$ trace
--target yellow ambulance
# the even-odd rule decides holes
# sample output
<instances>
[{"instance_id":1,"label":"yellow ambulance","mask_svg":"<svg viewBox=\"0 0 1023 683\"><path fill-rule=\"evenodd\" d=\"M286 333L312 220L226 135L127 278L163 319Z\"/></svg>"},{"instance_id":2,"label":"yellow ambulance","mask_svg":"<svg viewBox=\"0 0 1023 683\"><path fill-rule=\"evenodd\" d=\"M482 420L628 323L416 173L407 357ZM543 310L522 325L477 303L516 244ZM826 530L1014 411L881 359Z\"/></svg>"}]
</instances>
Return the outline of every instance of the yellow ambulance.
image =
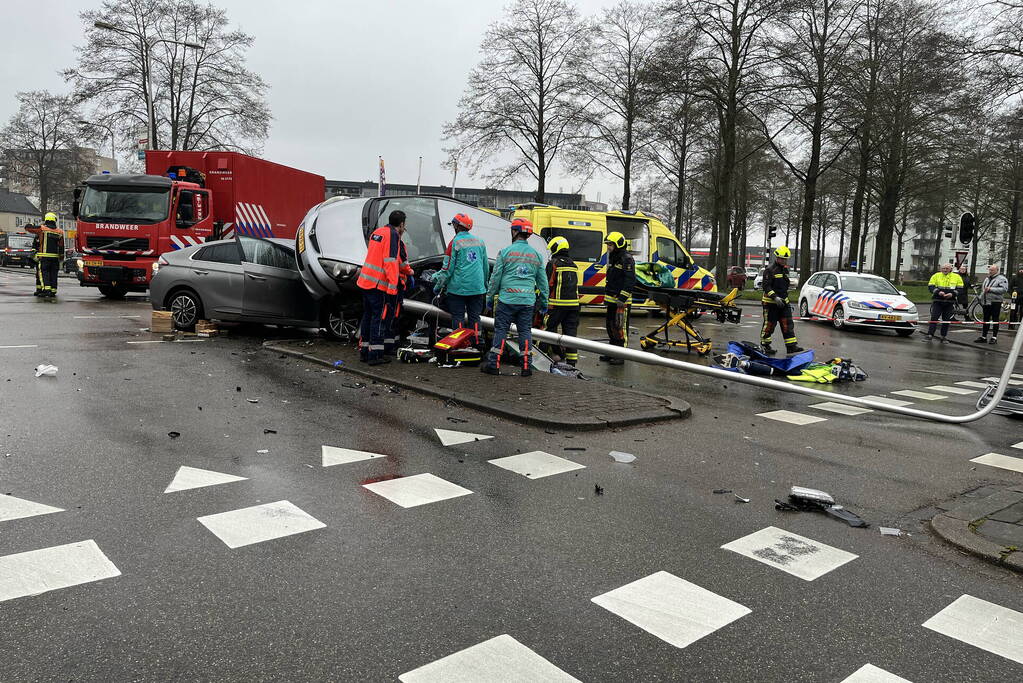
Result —
<instances>
[{"instance_id":1,"label":"yellow ambulance","mask_svg":"<svg viewBox=\"0 0 1023 683\"><path fill-rule=\"evenodd\" d=\"M637 211L620 211L602 212L579 210L568 210L540 204L511 206L500 213L509 220L520 217L529 219L546 242L556 236L566 237L570 245L570 253L580 270L580 287L603 287L606 274L607 255L604 243L607 233L616 231L622 233L629 242L629 249L637 263L659 263L669 267L678 288L717 292L716 280L711 273L697 265L688 252L666 226L654 216ZM603 306L603 294L580 294L584 306ZM639 305L644 308L656 308L655 304L648 300Z\"/></svg>"}]
</instances>

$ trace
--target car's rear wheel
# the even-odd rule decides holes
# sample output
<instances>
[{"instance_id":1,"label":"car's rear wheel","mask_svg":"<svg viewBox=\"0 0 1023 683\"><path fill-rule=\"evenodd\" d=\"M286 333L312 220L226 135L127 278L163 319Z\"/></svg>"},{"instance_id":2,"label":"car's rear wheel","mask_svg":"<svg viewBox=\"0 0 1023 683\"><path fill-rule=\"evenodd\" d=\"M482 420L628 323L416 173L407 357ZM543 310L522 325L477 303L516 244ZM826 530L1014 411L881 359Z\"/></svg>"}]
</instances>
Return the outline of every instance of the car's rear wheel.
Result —
<instances>
[{"instance_id":1,"label":"car's rear wheel","mask_svg":"<svg viewBox=\"0 0 1023 683\"><path fill-rule=\"evenodd\" d=\"M801 299L799 306L799 314L801 318L806 319L810 317L807 299Z\"/></svg>"},{"instance_id":2,"label":"car's rear wheel","mask_svg":"<svg viewBox=\"0 0 1023 683\"><path fill-rule=\"evenodd\" d=\"M839 305L835 307L832 316L832 324L835 329L843 329L846 325L845 312L843 307Z\"/></svg>"},{"instance_id":3,"label":"car's rear wheel","mask_svg":"<svg viewBox=\"0 0 1023 683\"><path fill-rule=\"evenodd\" d=\"M909 337L916 331L913 329L899 329L895 331L897 332L898 336L903 337Z\"/></svg>"},{"instance_id":4,"label":"car's rear wheel","mask_svg":"<svg viewBox=\"0 0 1023 683\"><path fill-rule=\"evenodd\" d=\"M127 293L127 289L121 286L107 285L100 285L98 288L103 297L110 299L123 299Z\"/></svg>"},{"instance_id":5,"label":"car's rear wheel","mask_svg":"<svg viewBox=\"0 0 1023 683\"><path fill-rule=\"evenodd\" d=\"M176 329L187 331L193 330L197 322L203 319L203 306L201 300L197 294L191 290L183 289L172 293L168 298L167 308L171 311L173 323Z\"/></svg>"}]
</instances>

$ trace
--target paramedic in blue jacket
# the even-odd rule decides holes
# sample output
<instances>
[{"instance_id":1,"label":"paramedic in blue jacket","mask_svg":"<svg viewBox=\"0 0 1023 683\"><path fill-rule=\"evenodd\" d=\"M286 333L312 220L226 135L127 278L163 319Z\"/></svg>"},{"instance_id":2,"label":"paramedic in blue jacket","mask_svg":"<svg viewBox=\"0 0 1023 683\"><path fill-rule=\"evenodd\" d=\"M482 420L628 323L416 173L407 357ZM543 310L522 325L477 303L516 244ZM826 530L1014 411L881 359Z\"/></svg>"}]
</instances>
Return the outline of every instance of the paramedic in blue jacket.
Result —
<instances>
[{"instance_id":1,"label":"paramedic in blue jacket","mask_svg":"<svg viewBox=\"0 0 1023 683\"><path fill-rule=\"evenodd\" d=\"M486 247L484 241L470 233L474 223L470 216L460 212L450 221L456 233L447 248L440 271L434 276L435 290L438 294L446 292L446 306L452 317L452 327L457 328L469 328L474 330L474 345L479 343L480 317L485 306L485 297L490 269Z\"/></svg>"},{"instance_id":2,"label":"paramedic in blue jacket","mask_svg":"<svg viewBox=\"0 0 1023 683\"><path fill-rule=\"evenodd\" d=\"M531 377L530 354L532 324L535 310L544 316L548 307L549 288L543 259L539 252L527 242L533 231L533 224L526 219L516 218L512 223L512 244L501 251L498 255L487 292L487 300L491 301L496 295L494 340L486 362L481 368L482 373L500 375L500 360L511 324L517 326L520 349L523 360L522 377Z\"/></svg>"}]
</instances>

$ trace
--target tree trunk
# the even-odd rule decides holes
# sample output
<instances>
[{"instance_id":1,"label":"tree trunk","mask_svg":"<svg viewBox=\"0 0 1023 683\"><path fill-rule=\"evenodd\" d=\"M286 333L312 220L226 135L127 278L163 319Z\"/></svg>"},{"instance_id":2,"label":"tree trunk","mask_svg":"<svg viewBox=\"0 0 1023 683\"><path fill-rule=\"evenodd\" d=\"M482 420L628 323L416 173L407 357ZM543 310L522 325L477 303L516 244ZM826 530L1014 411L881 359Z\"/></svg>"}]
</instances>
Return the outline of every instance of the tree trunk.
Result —
<instances>
[{"instance_id":1,"label":"tree trunk","mask_svg":"<svg viewBox=\"0 0 1023 683\"><path fill-rule=\"evenodd\" d=\"M632 121L626 123L626 132L625 155L623 174L623 184L622 207L623 211L630 209L631 191L632 150L633 140L633 130Z\"/></svg>"},{"instance_id":2,"label":"tree trunk","mask_svg":"<svg viewBox=\"0 0 1023 683\"><path fill-rule=\"evenodd\" d=\"M843 195L843 200L841 216L840 231L840 243L838 253L838 257L837 270L845 270L843 262L846 230L847 226L848 209L849 197L847 188Z\"/></svg>"}]
</instances>

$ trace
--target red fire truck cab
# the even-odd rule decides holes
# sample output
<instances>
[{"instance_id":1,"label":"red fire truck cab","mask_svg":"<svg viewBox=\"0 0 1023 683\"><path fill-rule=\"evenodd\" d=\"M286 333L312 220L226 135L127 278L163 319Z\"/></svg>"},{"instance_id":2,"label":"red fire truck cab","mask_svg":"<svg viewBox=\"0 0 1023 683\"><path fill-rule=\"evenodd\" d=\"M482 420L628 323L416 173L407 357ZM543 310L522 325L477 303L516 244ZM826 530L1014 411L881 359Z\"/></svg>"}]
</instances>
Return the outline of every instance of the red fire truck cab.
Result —
<instances>
[{"instance_id":1,"label":"red fire truck cab","mask_svg":"<svg viewBox=\"0 0 1023 683\"><path fill-rule=\"evenodd\" d=\"M147 175L103 174L90 176L75 193L76 245L82 256L81 286L98 288L105 297L120 298L128 292L146 292L153 274L152 266L160 254L239 234L263 237L292 238L306 211L324 200L324 177L233 152L147 151L146 160Z\"/></svg>"}]
</instances>

